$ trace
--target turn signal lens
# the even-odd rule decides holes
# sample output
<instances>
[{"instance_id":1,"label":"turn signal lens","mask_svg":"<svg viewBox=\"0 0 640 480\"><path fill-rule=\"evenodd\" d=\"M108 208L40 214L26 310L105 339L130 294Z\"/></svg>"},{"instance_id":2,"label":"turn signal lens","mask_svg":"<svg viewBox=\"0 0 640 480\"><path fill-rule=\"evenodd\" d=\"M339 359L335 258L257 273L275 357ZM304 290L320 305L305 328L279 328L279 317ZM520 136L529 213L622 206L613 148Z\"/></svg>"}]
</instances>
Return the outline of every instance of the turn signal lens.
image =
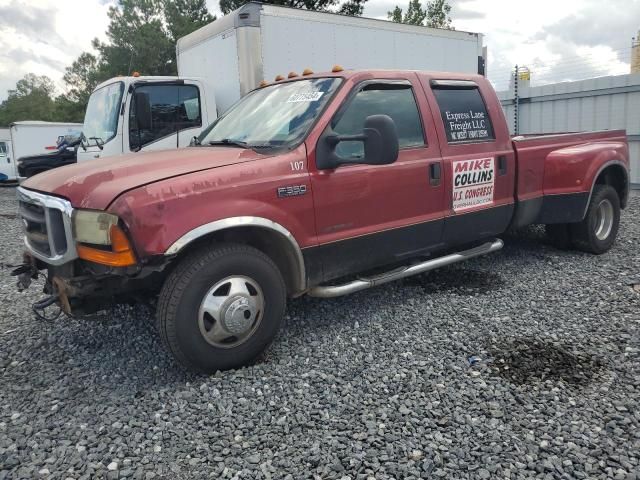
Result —
<instances>
[{"instance_id":1,"label":"turn signal lens","mask_svg":"<svg viewBox=\"0 0 640 480\"><path fill-rule=\"evenodd\" d=\"M110 229L111 251L94 248L79 244L76 247L79 258L96 263L109 266L120 267L132 266L136 264L136 259L130 243L126 235L118 225L112 225Z\"/></svg>"}]
</instances>

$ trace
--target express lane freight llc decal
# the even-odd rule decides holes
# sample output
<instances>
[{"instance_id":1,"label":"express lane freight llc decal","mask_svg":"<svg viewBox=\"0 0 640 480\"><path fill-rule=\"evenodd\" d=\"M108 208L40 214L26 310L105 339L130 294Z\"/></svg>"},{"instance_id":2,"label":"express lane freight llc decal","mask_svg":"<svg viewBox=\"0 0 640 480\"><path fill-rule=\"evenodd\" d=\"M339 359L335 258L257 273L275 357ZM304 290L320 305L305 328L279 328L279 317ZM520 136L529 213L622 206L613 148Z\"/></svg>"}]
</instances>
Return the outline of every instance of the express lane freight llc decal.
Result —
<instances>
[{"instance_id":1,"label":"express lane freight llc decal","mask_svg":"<svg viewBox=\"0 0 640 480\"><path fill-rule=\"evenodd\" d=\"M446 121L445 125L450 141L483 140L489 138L489 132L487 127L487 123L484 112L473 111L471 110L467 112L458 112L454 113L449 111L445 111Z\"/></svg>"},{"instance_id":2,"label":"express lane freight llc decal","mask_svg":"<svg viewBox=\"0 0 640 480\"><path fill-rule=\"evenodd\" d=\"M494 158L484 158L480 159L453 161L453 209L455 212L493 203L494 193Z\"/></svg>"}]
</instances>

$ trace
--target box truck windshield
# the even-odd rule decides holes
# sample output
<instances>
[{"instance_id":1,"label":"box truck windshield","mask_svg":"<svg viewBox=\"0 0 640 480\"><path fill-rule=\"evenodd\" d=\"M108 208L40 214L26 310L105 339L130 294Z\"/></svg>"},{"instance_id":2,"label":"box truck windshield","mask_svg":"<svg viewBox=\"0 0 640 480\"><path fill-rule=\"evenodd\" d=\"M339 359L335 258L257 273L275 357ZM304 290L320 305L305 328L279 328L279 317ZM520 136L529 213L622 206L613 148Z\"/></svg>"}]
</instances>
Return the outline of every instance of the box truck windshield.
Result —
<instances>
[{"instance_id":1,"label":"box truck windshield","mask_svg":"<svg viewBox=\"0 0 640 480\"><path fill-rule=\"evenodd\" d=\"M118 118L124 87L124 82L117 82L105 86L93 92L90 97L85 115L83 133L89 145L101 145L114 138L117 132L118 124Z\"/></svg>"},{"instance_id":2,"label":"box truck windshield","mask_svg":"<svg viewBox=\"0 0 640 480\"><path fill-rule=\"evenodd\" d=\"M286 147L295 145L303 138L341 82L339 78L318 78L271 85L254 91L242 99L228 112L203 133L200 138L201 145L234 144L249 147Z\"/></svg>"}]
</instances>

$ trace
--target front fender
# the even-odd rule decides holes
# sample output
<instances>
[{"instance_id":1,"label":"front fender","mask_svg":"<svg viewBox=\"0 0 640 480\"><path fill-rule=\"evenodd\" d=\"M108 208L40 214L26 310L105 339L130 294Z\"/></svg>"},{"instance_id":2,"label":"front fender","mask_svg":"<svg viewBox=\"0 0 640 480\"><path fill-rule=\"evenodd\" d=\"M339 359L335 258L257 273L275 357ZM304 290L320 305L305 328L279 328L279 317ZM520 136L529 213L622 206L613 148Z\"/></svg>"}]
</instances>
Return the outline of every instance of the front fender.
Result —
<instances>
[{"instance_id":1,"label":"front fender","mask_svg":"<svg viewBox=\"0 0 640 480\"><path fill-rule=\"evenodd\" d=\"M283 171L281 162L264 162L260 165L243 164L232 169L220 168L203 174L195 173L173 178L139 187L122 194L109 206L109 211L118 215L125 223L130 233L137 252L141 258L158 255L165 255L174 244L198 228L228 219L249 217L262 219L280 226L292 236L301 249L315 242L315 222L311 189L307 188L304 194L282 198L278 197L278 187L285 185L309 185L307 172L292 173L287 160Z\"/></svg>"}]
</instances>

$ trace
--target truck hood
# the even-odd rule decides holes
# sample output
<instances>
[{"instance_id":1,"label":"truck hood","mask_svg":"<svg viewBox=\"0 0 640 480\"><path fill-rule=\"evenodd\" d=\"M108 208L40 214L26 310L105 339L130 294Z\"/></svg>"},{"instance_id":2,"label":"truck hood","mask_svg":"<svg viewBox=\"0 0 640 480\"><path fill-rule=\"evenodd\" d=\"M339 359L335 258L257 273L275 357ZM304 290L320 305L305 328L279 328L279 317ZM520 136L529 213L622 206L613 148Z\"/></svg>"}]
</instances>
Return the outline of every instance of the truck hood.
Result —
<instances>
[{"instance_id":1,"label":"truck hood","mask_svg":"<svg viewBox=\"0 0 640 480\"><path fill-rule=\"evenodd\" d=\"M25 188L66 198L77 208L86 208L104 210L118 196L124 192L145 185L177 176L260 159L267 157L250 149L234 147L192 147L182 149L139 153L78 163L44 172L28 179L21 185Z\"/></svg>"}]
</instances>

